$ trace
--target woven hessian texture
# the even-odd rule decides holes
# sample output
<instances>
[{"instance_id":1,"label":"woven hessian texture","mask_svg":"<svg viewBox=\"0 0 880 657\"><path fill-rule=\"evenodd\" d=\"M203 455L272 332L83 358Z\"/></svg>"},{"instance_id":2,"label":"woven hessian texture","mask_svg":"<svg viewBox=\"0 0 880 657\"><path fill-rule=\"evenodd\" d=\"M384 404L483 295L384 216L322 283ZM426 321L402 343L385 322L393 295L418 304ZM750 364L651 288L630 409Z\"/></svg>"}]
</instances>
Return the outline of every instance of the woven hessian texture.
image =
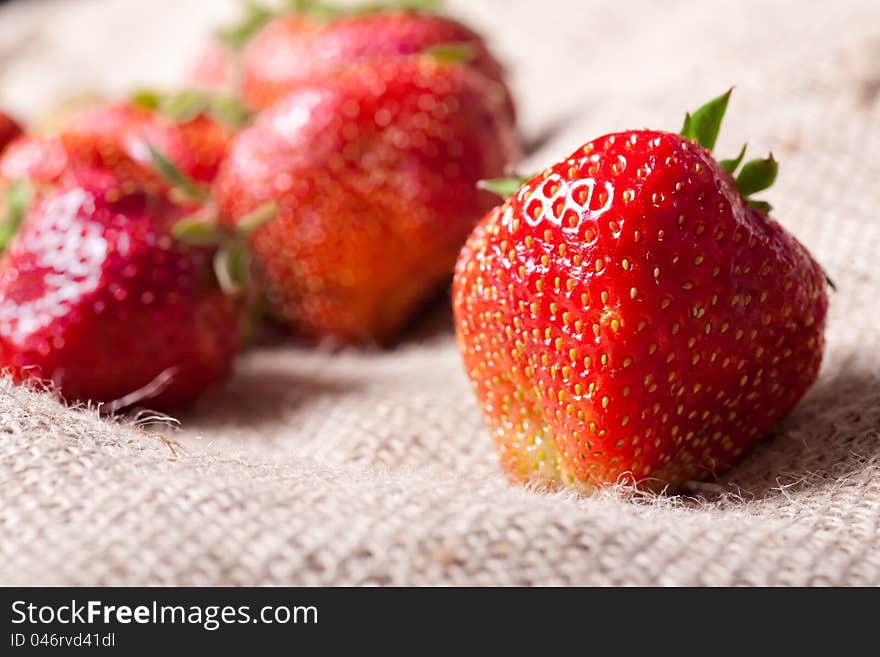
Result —
<instances>
[{"instance_id":1,"label":"woven hessian texture","mask_svg":"<svg viewBox=\"0 0 880 657\"><path fill-rule=\"evenodd\" d=\"M679 128L681 115L734 83L737 87L718 149L725 156L747 139L755 156L771 147L781 163L780 178L768 195L777 217L809 247L838 285L831 301L828 347L820 380L795 411L760 448L722 479L681 498L637 496L613 490L592 497L524 491L505 482L460 364L443 303L394 350L334 354L283 343L261 347L241 358L236 377L181 419L181 428L105 421L87 409L67 409L47 393L0 385L0 583L26 585L360 585L631 584L635 585L842 584L880 585L880 214L880 11L877 1L709 3L687 0L668 3L506 2L452 3L450 9L490 33L515 82L526 137L536 146L525 169L551 163L592 137L625 127ZM0 10L0 102L32 118L51 100L78 88L118 90L142 81L168 82L211 21L230 9L223 3L126 1L13 4ZM46 11L62 13L47 24Z\"/></svg>"}]
</instances>

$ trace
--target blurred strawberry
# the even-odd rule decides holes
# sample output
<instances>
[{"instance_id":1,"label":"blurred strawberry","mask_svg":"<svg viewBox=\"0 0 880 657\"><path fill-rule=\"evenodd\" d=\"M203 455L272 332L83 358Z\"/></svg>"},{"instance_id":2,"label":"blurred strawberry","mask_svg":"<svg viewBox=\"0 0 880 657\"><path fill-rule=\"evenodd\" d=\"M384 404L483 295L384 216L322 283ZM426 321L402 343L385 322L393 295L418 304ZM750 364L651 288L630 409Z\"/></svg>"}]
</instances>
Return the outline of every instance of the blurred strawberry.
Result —
<instances>
[{"instance_id":1,"label":"blurred strawberry","mask_svg":"<svg viewBox=\"0 0 880 657\"><path fill-rule=\"evenodd\" d=\"M267 202L277 202L278 218L253 233L253 256L264 272L270 298L279 314L292 327L308 335L342 341L383 341L392 338L419 304L448 278L460 247L476 220L495 203L491 195L475 188L477 180L504 171L519 157L514 127L504 108L505 95L498 85L466 64L425 56L369 61L304 85L262 115L237 138L216 182L215 197L221 218L234 224Z\"/></svg>"},{"instance_id":2,"label":"blurred strawberry","mask_svg":"<svg viewBox=\"0 0 880 657\"><path fill-rule=\"evenodd\" d=\"M76 112L63 121L62 129L67 132L98 136L117 141L135 161L150 163L149 143L163 152L180 170L197 182L208 183L214 179L236 129L243 124L246 115L230 101L199 92L186 92L169 98L149 91L139 92L132 102L99 105Z\"/></svg>"},{"instance_id":3,"label":"blurred strawberry","mask_svg":"<svg viewBox=\"0 0 880 657\"><path fill-rule=\"evenodd\" d=\"M173 228L190 209L172 200L168 186L157 174L131 160L113 140L64 134L20 141L0 159L0 174L5 178L2 243L8 247L0 260L0 366L18 380L50 380L68 399L106 401L110 412L143 402L155 408L173 409L190 402L229 373L239 341L239 316L236 301L221 290L213 272L215 248L186 245L172 235Z\"/></svg>"},{"instance_id":4,"label":"blurred strawberry","mask_svg":"<svg viewBox=\"0 0 880 657\"><path fill-rule=\"evenodd\" d=\"M308 81L325 77L353 64L374 60L383 60L413 55L455 44L457 48L468 48L472 54L470 65L488 78L498 83L507 95L506 101L509 111L513 114L513 105L504 83L503 69L488 50L482 38L470 29L451 19L419 11L343 10L312 2L304 2L296 13L270 20L250 38L243 50L241 89L244 103L253 109L264 109L280 99L290 91ZM416 3L426 10L438 3L434 2Z\"/></svg>"}]
</instances>

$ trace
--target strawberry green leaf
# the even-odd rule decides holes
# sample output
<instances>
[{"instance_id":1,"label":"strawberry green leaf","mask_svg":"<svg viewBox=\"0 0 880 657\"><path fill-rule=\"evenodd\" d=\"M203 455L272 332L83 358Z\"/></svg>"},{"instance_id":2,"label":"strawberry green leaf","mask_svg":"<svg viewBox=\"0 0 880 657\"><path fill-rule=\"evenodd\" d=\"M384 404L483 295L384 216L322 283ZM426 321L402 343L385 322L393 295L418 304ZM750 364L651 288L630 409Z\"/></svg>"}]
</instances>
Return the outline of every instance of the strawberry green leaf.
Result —
<instances>
[{"instance_id":1,"label":"strawberry green leaf","mask_svg":"<svg viewBox=\"0 0 880 657\"><path fill-rule=\"evenodd\" d=\"M755 200L749 200L748 202L751 207L765 214L767 214L772 210L772 206L768 202Z\"/></svg>"},{"instance_id":2,"label":"strawberry green leaf","mask_svg":"<svg viewBox=\"0 0 880 657\"><path fill-rule=\"evenodd\" d=\"M170 183L180 190L189 198L196 201L205 201L208 197L208 191L191 180L181 171L162 153L151 144L147 144L150 153L151 161L157 172Z\"/></svg>"},{"instance_id":3,"label":"strawberry green leaf","mask_svg":"<svg viewBox=\"0 0 880 657\"><path fill-rule=\"evenodd\" d=\"M747 146L745 143L736 158L721 160L719 163L722 168L730 174L733 175L743 160Z\"/></svg>"},{"instance_id":4,"label":"strawberry green leaf","mask_svg":"<svg viewBox=\"0 0 880 657\"><path fill-rule=\"evenodd\" d=\"M233 240L222 245L216 252L213 263L214 272L219 285L224 292L231 296L238 296L250 283L250 255L248 250L242 245Z\"/></svg>"},{"instance_id":5,"label":"strawberry green leaf","mask_svg":"<svg viewBox=\"0 0 880 657\"><path fill-rule=\"evenodd\" d=\"M736 179L737 186L743 197L748 197L753 194L769 188L775 180L778 172L778 164L770 153L766 159L760 159L752 160L743 165L743 167Z\"/></svg>"},{"instance_id":6,"label":"strawberry green leaf","mask_svg":"<svg viewBox=\"0 0 880 657\"><path fill-rule=\"evenodd\" d=\"M831 290L836 292L838 288L835 282L830 277L824 269L821 270L827 283Z\"/></svg>"},{"instance_id":7,"label":"strawberry green leaf","mask_svg":"<svg viewBox=\"0 0 880 657\"><path fill-rule=\"evenodd\" d=\"M441 63L468 63L473 61L478 53L473 43L461 42L446 43L438 44L426 49L424 54Z\"/></svg>"},{"instance_id":8,"label":"strawberry green leaf","mask_svg":"<svg viewBox=\"0 0 880 657\"><path fill-rule=\"evenodd\" d=\"M208 111L209 115L216 120L229 126L235 128L241 128L251 120L251 113L235 98L230 96L213 96Z\"/></svg>"},{"instance_id":9,"label":"strawberry green leaf","mask_svg":"<svg viewBox=\"0 0 880 657\"><path fill-rule=\"evenodd\" d=\"M230 27L221 29L217 33L217 37L230 47L237 50L243 48L258 31L268 22L276 16L276 12L254 2L248 1L245 5L245 15L239 23Z\"/></svg>"},{"instance_id":10,"label":"strawberry green leaf","mask_svg":"<svg viewBox=\"0 0 880 657\"><path fill-rule=\"evenodd\" d=\"M389 0L384 3L384 9L394 9L404 11L419 11L424 12L437 11L442 4L442 0Z\"/></svg>"},{"instance_id":11,"label":"strawberry green leaf","mask_svg":"<svg viewBox=\"0 0 880 657\"><path fill-rule=\"evenodd\" d=\"M350 16L367 14L385 11L400 11L427 12L436 11L442 3L442 0L382 0L371 2L364 2L346 5L342 5L322 0L290 0L288 4L291 12L296 14L305 15L313 18L330 20Z\"/></svg>"},{"instance_id":12,"label":"strawberry green leaf","mask_svg":"<svg viewBox=\"0 0 880 657\"><path fill-rule=\"evenodd\" d=\"M154 111L158 109L162 100L162 94L152 89L143 88L135 91L130 98L130 102L134 105L142 109L150 111Z\"/></svg>"},{"instance_id":13,"label":"strawberry green leaf","mask_svg":"<svg viewBox=\"0 0 880 657\"><path fill-rule=\"evenodd\" d=\"M209 116L219 122L236 129L244 126L250 119L250 113L237 99L199 90L188 90L172 94L167 94L151 89L140 89L129 98L132 104L148 111L157 112L166 118L177 123L187 123L202 115Z\"/></svg>"},{"instance_id":14,"label":"strawberry green leaf","mask_svg":"<svg viewBox=\"0 0 880 657\"><path fill-rule=\"evenodd\" d=\"M202 215L195 215L177 221L171 228L172 237L183 243L194 246L211 246L220 244L225 236L213 218Z\"/></svg>"},{"instance_id":15,"label":"strawberry green leaf","mask_svg":"<svg viewBox=\"0 0 880 657\"><path fill-rule=\"evenodd\" d=\"M480 189L492 192L505 200L517 192L531 177L521 177L519 178L502 178L483 180L478 181L477 186Z\"/></svg>"},{"instance_id":16,"label":"strawberry green leaf","mask_svg":"<svg viewBox=\"0 0 880 657\"><path fill-rule=\"evenodd\" d=\"M714 148L723 118L725 114L730 96L732 92L732 87L724 94L710 101L691 114L687 114L680 134L687 138L695 140L702 146L710 151Z\"/></svg>"},{"instance_id":17,"label":"strawberry green leaf","mask_svg":"<svg viewBox=\"0 0 880 657\"><path fill-rule=\"evenodd\" d=\"M186 123L195 119L199 116L209 112L211 105L211 96L205 93L192 90L162 97L157 108L159 112L168 118L178 123Z\"/></svg>"},{"instance_id":18,"label":"strawberry green leaf","mask_svg":"<svg viewBox=\"0 0 880 657\"><path fill-rule=\"evenodd\" d=\"M0 251L6 248L19 229L27 212L30 201L31 193L30 187L26 181L17 181L10 184L5 193L5 214L0 221Z\"/></svg>"},{"instance_id":19,"label":"strawberry green leaf","mask_svg":"<svg viewBox=\"0 0 880 657\"><path fill-rule=\"evenodd\" d=\"M240 218L237 224L236 233L243 237L247 237L252 234L259 228L276 217L279 209L276 203L271 201L262 205L252 212Z\"/></svg>"}]
</instances>

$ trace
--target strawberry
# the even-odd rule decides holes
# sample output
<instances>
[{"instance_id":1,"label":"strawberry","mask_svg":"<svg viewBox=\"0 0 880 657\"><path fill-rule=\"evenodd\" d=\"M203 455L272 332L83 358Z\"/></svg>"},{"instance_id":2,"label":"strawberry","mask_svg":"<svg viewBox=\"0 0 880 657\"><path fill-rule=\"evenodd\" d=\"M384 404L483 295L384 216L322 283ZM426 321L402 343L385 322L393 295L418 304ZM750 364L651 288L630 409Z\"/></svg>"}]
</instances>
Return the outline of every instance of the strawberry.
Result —
<instances>
[{"instance_id":1,"label":"strawberry","mask_svg":"<svg viewBox=\"0 0 880 657\"><path fill-rule=\"evenodd\" d=\"M730 92L687 117L682 135L650 130L621 132L597 138L521 186L503 205L491 211L475 229L457 263L453 292L457 338L467 372L499 449L503 468L517 481L585 488L616 482L635 483L650 488L673 487L720 474L757 443L778 420L787 414L816 379L822 357L827 304L824 273L803 246L768 215L769 206L748 196L769 186L777 174L774 158L748 162L734 178L743 156L719 162L710 156Z\"/></svg>"},{"instance_id":2,"label":"strawberry","mask_svg":"<svg viewBox=\"0 0 880 657\"><path fill-rule=\"evenodd\" d=\"M470 66L499 84L506 94L507 109L512 113L513 106L504 84L503 69L490 53L481 37L465 26L448 18L418 11L384 11L347 14L341 11L332 12L330 20L324 15L309 11L308 6L296 14L271 20L255 34L243 51L241 89L245 104L254 109L264 109L284 97L288 92L313 79L319 79L358 62L404 57L453 44L469 49L473 55Z\"/></svg>"},{"instance_id":3,"label":"strawberry","mask_svg":"<svg viewBox=\"0 0 880 657\"><path fill-rule=\"evenodd\" d=\"M153 193L165 185L158 173L141 165L130 158L118 140L83 134L63 132L51 135L27 135L12 143L0 159L0 192L16 181L28 181L38 191L58 183L79 170L95 169L111 173L122 183L148 186Z\"/></svg>"},{"instance_id":4,"label":"strawberry","mask_svg":"<svg viewBox=\"0 0 880 657\"><path fill-rule=\"evenodd\" d=\"M132 102L99 105L75 113L64 121L61 127L65 132L96 136L114 140L121 145L134 160L146 164L151 160L148 143L160 150L182 171L196 182L209 183L214 179L220 164L225 156L237 125L244 117L240 113L217 116L215 98L195 91L167 98L151 92L140 92Z\"/></svg>"},{"instance_id":5,"label":"strawberry","mask_svg":"<svg viewBox=\"0 0 880 657\"><path fill-rule=\"evenodd\" d=\"M16 138L21 135L22 131L18 123L8 115L0 111L0 153Z\"/></svg>"},{"instance_id":6,"label":"strawberry","mask_svg":"<svg viewBox=\"0 0 880 657\"><path fill-rule=\"evenodd\" d=\"M26 140L2 157L0 173L16 176L15 182L6 184L6 240L10 244L0 260L0 366L17 380L49 380L69 399L106 401L111 412L146 400L153 408L174 409L188 403L228 374L239 342L237 302L222 292L212 273L212 249L185 245L171 236L174 225L190 209L173 201L160 177L130 160L115 142L90 139L78 134ZM37 191L27 208L27 189ZM42 152L49 160L30 158ZM27 215L17 235L11 235Z\"/></svg>"},{"instance_id":7,"label":"strawberry","mask_svg":"<svg viewBox=\"0 0 880 657\"><path fill-rule=\"evenodd\" d=\"M310 336L346 342L387 340L393 337L420 303L448 278L461 245L477 220L493 203L492 195L474 188L479 177L505 170L518 155L514 131L495 84L463 63L438 61L428 55L364 63L301 87L262 115L236 139L213 190L221 218L233 225L269 201L277 203L278 217L253 233L251 245L256 263L261 266L275 310L293 328Z\"/></svg>"}]
</instances>

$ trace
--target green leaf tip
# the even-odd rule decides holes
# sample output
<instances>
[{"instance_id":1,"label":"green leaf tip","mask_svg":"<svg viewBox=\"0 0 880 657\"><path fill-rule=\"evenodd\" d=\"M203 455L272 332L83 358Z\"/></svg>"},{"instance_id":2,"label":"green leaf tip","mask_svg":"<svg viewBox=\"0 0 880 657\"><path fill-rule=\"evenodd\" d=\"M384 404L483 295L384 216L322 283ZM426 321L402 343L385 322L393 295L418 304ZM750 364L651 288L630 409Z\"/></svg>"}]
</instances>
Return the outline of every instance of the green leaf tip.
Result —
<instances>
[{"instance_id":1,"label":"green leaf tip","mask_svg":"<svg viewBox=\"0 0 880 657\"><path fill-rule=\"evenodd\" d=\"M25 181L14 181L7 187L5 194L5 212L0 219L0 251L4 250L9 244L17 233L27 213L31 197L30 185Z\"/></svg>"},{"instance_id":2,"label":"green leaf tip","mask_svg":"<svg viewBox=\"0 0 880 657\"><path fill-rule=\"evenodd\" d=\"M276 12L255 2L244 2L244 15L239 23L217 31L215 36L234 50L241 50L263 26L276 16Z\"/></svg>"},{"instance_id":3,"label":"green leaf tip","mask_svg":"<svg viewBox=\"0 0 880 657\"><path fill-rule=\"evenodd\" d=\"M137 107L150 111L156 111L159 107L162 100L162 94L153 89L143 88L135 91L130 97L130 102Z\"/></svg>"},{"instance_id":4,"label":"green leaf tip","mask_svg":"<svg viewBox=\"0 0 880 657\"><path fill-rule=\"evenodd\" d=\"M771 152L766 159L756 159L745 163L736 178L737 187L743 197L747 198L753 194L764 190L770 187L776 179L778 172L778 165Z\"/></svg>"},{"instance_id":5,"label":"green leaf tip","mask_svg":"<svg viewBox=\"0 0 880 657\"><path fill-rule=\"evenodd\" d=\"M474 44L465 42L451 42L434 45L423 51L423 54L434 59L435 61L443 63L470 63L477 57L477 50Z\"/></svg>"},{"instance_id":6,"label":"green leaf tip","mask_svg":"<svg viewBox=\"0 0 880 657\"><path fill-rule=\"evenodd\" d=\"M243 237L248 237L261 227L276 217L279 210L277 203L270 201L260 206L256 209L240 218L237 223L236 230L237 234Z\"/></svg>"},{"instance_id":7,"label":"green leaf tip","mask_svg":"<svg viewBox=\"0 0 880 657\"><path fill-rule=\"evenodd\" d=\"M224 234L213 218L202 215L195 215L178 221L171 227L171 233L174 238L182 243L194 246L212 246L220 244L224 238Z\"/></svg>"},{"instance_id":8,"label":"green leaf tip","mask_svg":"<svg viewBox=\"0 0 880 657\"><path fill-rule=\"evenodd\" d=\"M147 143L152 164L159 174L191 200L198 201L206 201L209 195L207 190L194 182L179 169L160 151L154 145Z\"/></svg>"},{"instance_id":9,"label":"green leaf tip","mask_svg":"<svg viewBox=\"0 0 880 657\"><path fill-rule=\"evenodd\" d=\"M251 0L245 0L243 16L239 22L216 32L216 37L236 52L242 50L247 44L267 23L276 18L292 15L301 16L319 21L330 21L352 16L388 11L435 12L442 4L442 0L387 0L371 1L346 5L340 5L323 0L289 0L279 8L270 8Z\"/></svg>"},{"instance_id":10,"label":"green leaf tip","mask_svg":"<svg viewBox=\"0 0 880 657\"><path fill-rule=\"evenodd\" d=\"M826 282L830 289L835 293L838 289L837 284L833 281L824 269L822 271Z\"/></svg>"},{"instance_id":11,"label":"green leaf tip","mask_svg":"<svg viewBox=\"0 0 880 657\"><path fill-rule=\"evenodd\" d=\"M130 103L147 111L156 112L176 123L187 123L203 115L236 129L243 127L251 118L250 112L235 98L198 90L187 90L171 94L167 94L151 89L140 89L130 96Z\"/></svg>"},{"instance_id":12,"label":"green leaf tip","mask_svg":"<svg viewBox=\"0 0 880 657\"><path fill-rule=\"evenodd\" d=\"M501 178L482 180L478 181L477 188L491 192L506 200L508 198L517 192L530 178L528 177L515 177L511 178Z\"/></svg>"},{"instance_id":13,"label":"green leaf tip","mask_svg":"<svg viewBox=\"0 0 880 657\"><path fill-rule=\"evenodd\" d=\"M250 286L250 252L244 245L233 240L222 244L215 254L213 265L214 272L220 288L227 294L231 296L237 296Z\"/></svg>"},{"instance_id":14,"label":"green leaf tip","mask_svg":"<svg viewBox=\"0 0 880 657\"><path fill-rule=\"evenodd\" d=\"M302 15L317 19L330 20L351 16L390 11L419 12L429 12L436 11L442 4L442 0L377 0L345 5L341 5L323 0L289 0L288 5L290 13Z\"/></svg>"},{"instance_id":15,"label":"green leaf tip","mask_svg":"<svg viewBox=\"0 0 880 657\"><path fill-rule=\"evenodd\" d=\"M745 143L736 158L720 160L719 163L722 168L730 174L733 175L742 162L748 145Z\"/></svg>"},{"instance_id":16,"label":"green leaf tip","mask_svg":"<svg viewBox=\"0 0 880 657\"><path fill-rule=\"evenodd\" d=\"M733 88L730 88L727 92L705 104L692 113L687 113L681 131L682 136L694 140L709 151L714 148Z\"/></svg>"}]
</instances>

